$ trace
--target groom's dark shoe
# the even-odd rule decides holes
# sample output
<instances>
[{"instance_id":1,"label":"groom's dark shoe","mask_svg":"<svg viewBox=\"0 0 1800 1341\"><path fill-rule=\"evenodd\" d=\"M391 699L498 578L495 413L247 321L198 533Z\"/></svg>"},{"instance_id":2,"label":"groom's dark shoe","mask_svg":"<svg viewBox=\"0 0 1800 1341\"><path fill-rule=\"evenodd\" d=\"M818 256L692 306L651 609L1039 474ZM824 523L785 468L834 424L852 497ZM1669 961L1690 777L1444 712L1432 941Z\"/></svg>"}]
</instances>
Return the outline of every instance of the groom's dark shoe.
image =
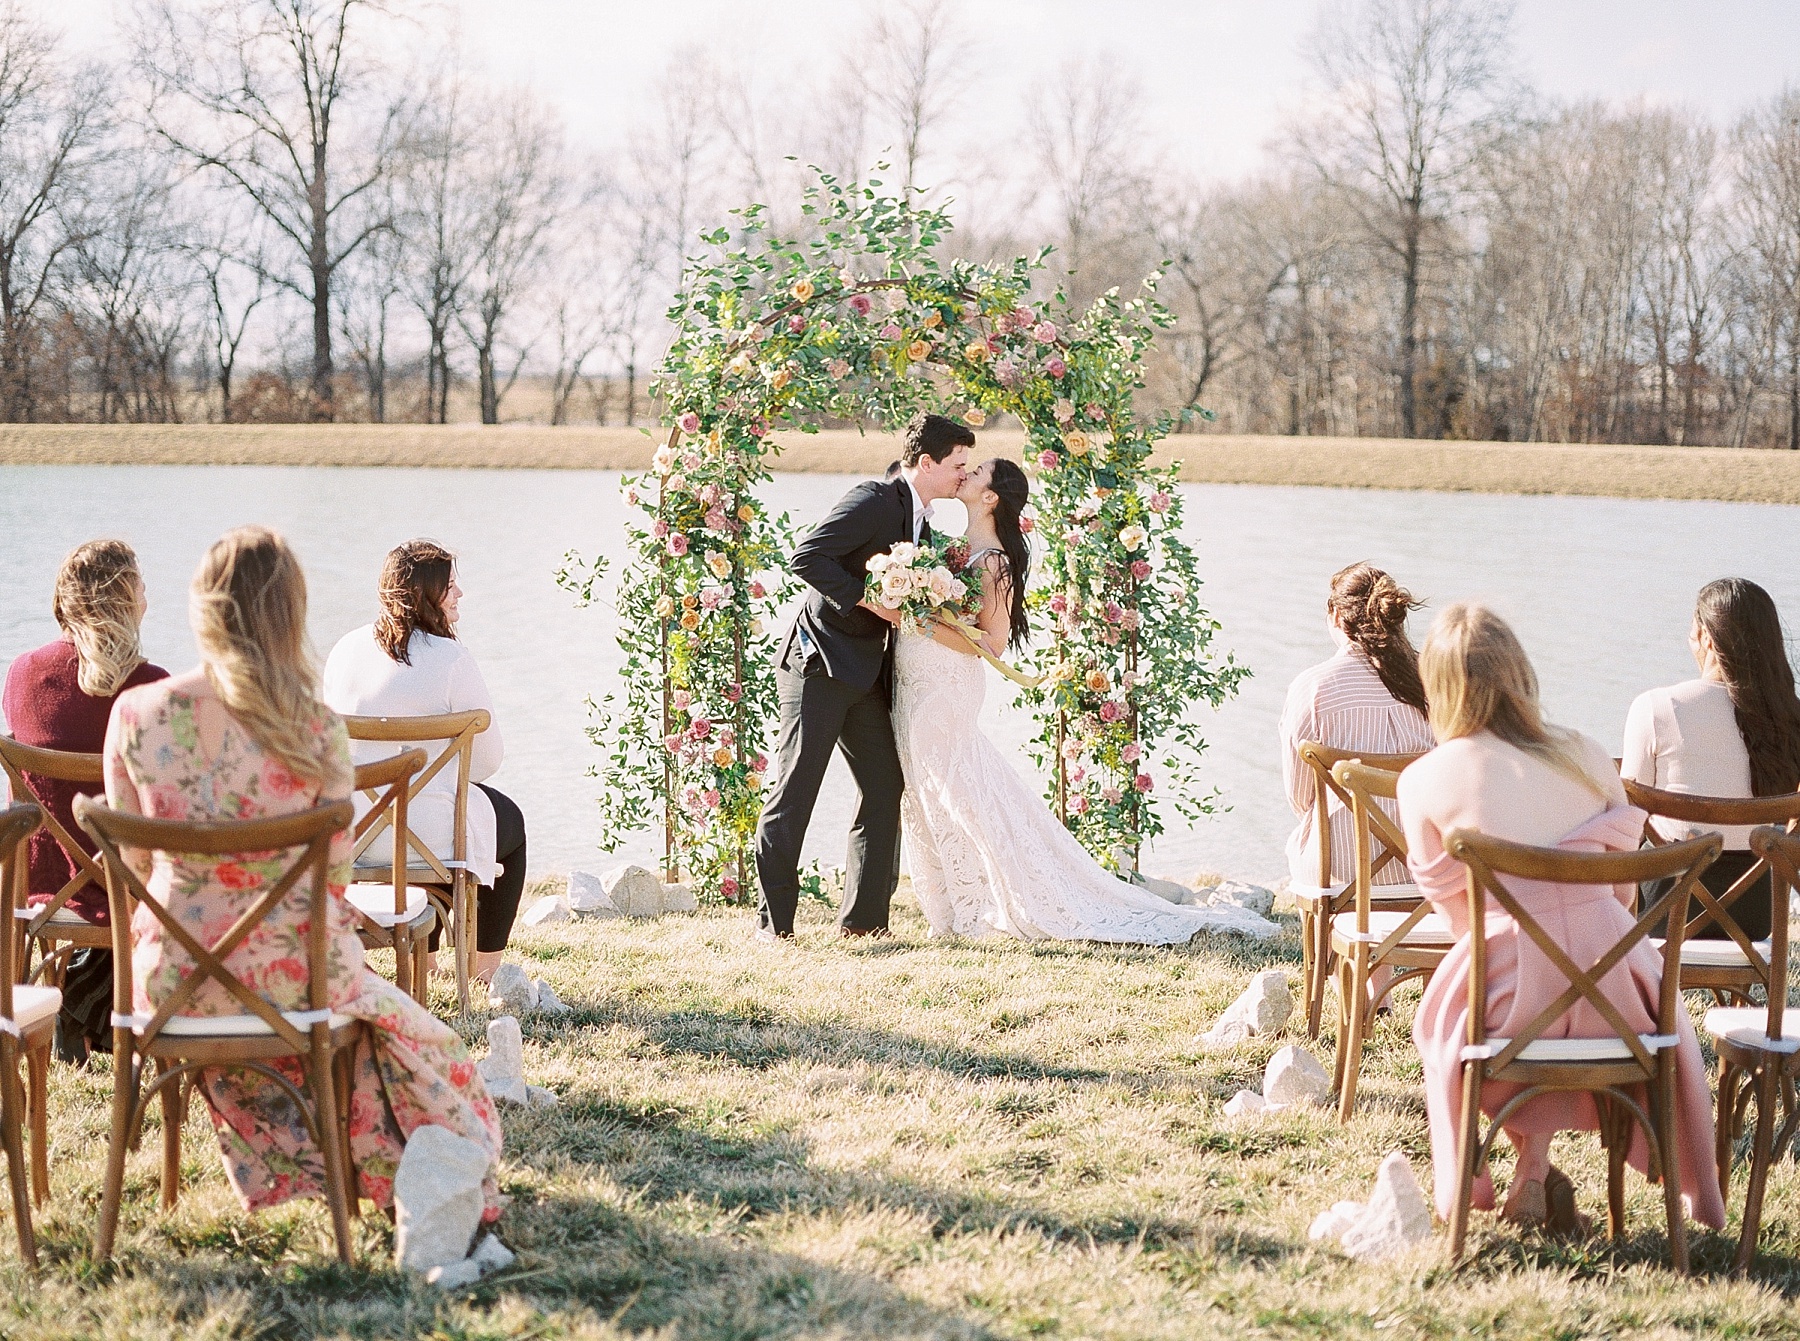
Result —
<instances>
[{"instance_id":1,"label":"groom's dark shoe","mask_svg":"<svg viewBox=\"0 0 1800 1341\"><path fill-rule=\"evenodd\" d=\"M847 926L841 926L840 931L840 937L845 939L868 938L882 939L891 938L891 931L886 927L863 928Z\"/></svg>"}]
</instances>

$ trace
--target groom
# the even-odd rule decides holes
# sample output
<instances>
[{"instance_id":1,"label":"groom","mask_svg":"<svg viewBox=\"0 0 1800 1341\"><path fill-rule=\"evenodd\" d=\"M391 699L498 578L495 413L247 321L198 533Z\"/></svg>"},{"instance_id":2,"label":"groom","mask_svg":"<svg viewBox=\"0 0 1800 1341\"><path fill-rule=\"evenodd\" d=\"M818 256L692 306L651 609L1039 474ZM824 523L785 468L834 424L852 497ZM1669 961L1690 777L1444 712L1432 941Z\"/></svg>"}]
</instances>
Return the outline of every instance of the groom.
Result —
<instances>
[{"instance_id":1,"label":"groom","mask_svg":"<svg viewBox=\"0 0 1800 1341\"><path fill-rule=\"evenodd\" d=\"M841 751L861 793L850 836L840 933L844 938L887 934L889 904L898 880L900 807L904 785L891 724L892 643L898 615L864 600L868 560L894 545L927 537L932 502L955 495L961 486L975 434L955 420L927 413L908 424L899 478L860 483L798 544L791 568L810 588L781 649L776 673L780 710L777 746L778 778L764 808L757 835L757 861L761 890L757 936L767 940L791 939L799 892L798 865L802 843L833 748Z\"/></svg>"}]
</instances>

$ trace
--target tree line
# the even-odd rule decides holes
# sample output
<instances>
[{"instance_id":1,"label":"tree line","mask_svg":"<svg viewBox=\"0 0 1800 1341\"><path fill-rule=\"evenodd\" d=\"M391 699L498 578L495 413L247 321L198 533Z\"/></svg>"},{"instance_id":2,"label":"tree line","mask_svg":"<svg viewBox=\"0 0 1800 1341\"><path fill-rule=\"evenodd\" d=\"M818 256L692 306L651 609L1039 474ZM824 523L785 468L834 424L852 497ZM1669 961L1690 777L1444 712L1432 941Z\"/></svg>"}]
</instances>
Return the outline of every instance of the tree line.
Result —
<instances>
[{"instance_id":1,"label":"tree line","mask_svg":"<svg viewBox=\"0 0 1800 1341\"><path fill-rule=\"evenodd\" d=\"M1054 246L1047 276L1079 301L1154 273L1176 320L1157 348L1144 396L1187 428L1257 433L1681 443L1800 448L1800 87L1762 99L1723 125L1686 108L1546 100L1519 76L1507 6L1481 0L1348 0L1326 4L1305 46L1316 94L1247 181L1202 180L1151 129L1128 60L1090 53L1035 81L1014 126L976 126L967 91L988 58L948 0L900 0L868 10L832 58L788 69L701 46L675 52L615 144L580 145L541 95L472 74L434 9L408 0L138 0L123 14L119 60L83 60L20 0L0 0L0 417L8 421L272 421L276 420L637 422L654 413L645 383L667 339L662 314L701 232L750 199L790 213L810 166L951 205L957 250L986 260Z\"/></svg>"}]
</instances>

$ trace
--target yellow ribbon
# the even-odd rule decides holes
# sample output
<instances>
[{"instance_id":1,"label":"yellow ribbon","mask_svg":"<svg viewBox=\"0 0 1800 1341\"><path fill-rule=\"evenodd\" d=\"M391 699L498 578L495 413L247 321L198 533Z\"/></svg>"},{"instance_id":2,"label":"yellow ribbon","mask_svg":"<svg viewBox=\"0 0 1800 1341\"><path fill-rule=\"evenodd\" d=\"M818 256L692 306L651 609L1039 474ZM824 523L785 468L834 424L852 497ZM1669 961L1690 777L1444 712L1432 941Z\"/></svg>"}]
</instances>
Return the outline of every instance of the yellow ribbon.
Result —
<instances>
[{"instance_id":1,"label":"yellow ribbon","mask_svg":"<svg viewBox=\"0 0 1800 1341\"><path fill-rule=\"evenodd\" d=\"M940 613L937 617L939 623L962 634L979 656L1009 679L1025 688L1037 688L1042 682L1042 678L1027 675L991 654L981 640L981 632L956 619Z\"/></svg>"}]
</instances>

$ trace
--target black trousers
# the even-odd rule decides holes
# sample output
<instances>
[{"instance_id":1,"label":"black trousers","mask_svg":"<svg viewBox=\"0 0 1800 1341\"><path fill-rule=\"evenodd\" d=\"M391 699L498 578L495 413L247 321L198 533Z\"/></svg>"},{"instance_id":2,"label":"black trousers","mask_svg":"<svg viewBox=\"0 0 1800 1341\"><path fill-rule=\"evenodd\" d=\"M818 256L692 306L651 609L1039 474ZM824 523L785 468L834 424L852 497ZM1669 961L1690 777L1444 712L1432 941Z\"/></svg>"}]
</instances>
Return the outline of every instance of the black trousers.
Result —
<instances>
[{"instance_id":1,"label":"black trousers","mask_svg":"<svg viewBox=\"0 0 1800 1341\"><path fill-rule=\"evenodd\" d=\"M776 758L779 777L765 805L757 833L757 863L761 892L758 924L779 934L791 934L799 895L799 860L802 845L833 749L841 752L859 788L859 800L850 833L846 864L846 890L839 925L856 930L885 929L898 874L901 795L905 787L894 741L887 687L882 678L865 691L817 671L803 676L784 669L776 671L780 710Z\"/></svg>"},{"instance_id":2,"label":"black trousers","mask_svg":"<svg viewBox=\"0 0 1800 1341\"><path fill-rule=\"evenodd\" d=\"M1772 908L1770 875L1766 872L1726 910L1751 940L1758 941L1770 937ZM1756 862L1755 854L1746 850L1726 850L1702 873L1701 884L1715 897L1720 896ZM1725 940L1729 934L1715 919L1694 937L1701 940ZM1646 907L1672 883L1660 881L1641 890L1642 907ZM1704 911L1703 904L1691 895L1686 916L1690 922Z\"/></svg>"},{"instance_id":3,"label":"black trousers","mask_svg":"<svg viewBox=\"0 0 1800 1341\"><path fill-rule=\"evenodd\" d=\"M496 816L496 852L499 869L492 886L481 886L477 888L475 946L479 953L497 953L506 950L525 886L527 854L527 838L522 812L516 803L493 787L477 783L477 787L487 795L493 804ZM430 948L436 951L442 927L431 936Z\"/></svg>"}]
</instances>

